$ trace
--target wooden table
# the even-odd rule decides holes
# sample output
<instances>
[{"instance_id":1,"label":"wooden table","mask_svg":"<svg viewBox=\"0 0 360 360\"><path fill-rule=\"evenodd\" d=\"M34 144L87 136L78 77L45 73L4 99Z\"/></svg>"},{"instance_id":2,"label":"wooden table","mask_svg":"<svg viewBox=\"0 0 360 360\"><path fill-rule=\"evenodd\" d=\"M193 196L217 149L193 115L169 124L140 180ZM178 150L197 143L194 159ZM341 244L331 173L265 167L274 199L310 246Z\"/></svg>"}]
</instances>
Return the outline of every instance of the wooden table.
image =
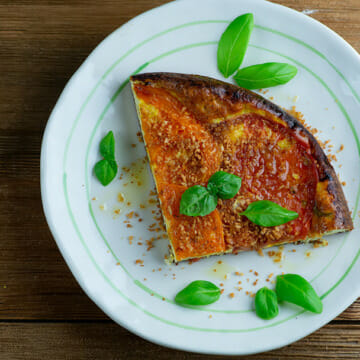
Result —
<instances>
[{"instance_id":1,"label":"wooden table","mask_svg":"<svg viewBox=\"0 0 360 360\"><path fill-rule=\"evenodd\" d=\"M141 339L115 324L92 303L77 284L59 252L46 224L41 204L39 182L39 160L41 139L50 112L67 81L93 48L106 36L122 24L138 14L168 1L165 0L51 0L1 0L0 5L0 359L170 359L208 359L208 356L185 353L164 348ZM284 359L327 358L341 359L360 358L360 299L335 320L315 333L300 341L284 348L267 353L253 356L247 359ZM342 36L359 51L360 47L360 0L276 0L275 2L300 10L317 10L310 15L323 22Z\"/></svg>"}]
</instances>

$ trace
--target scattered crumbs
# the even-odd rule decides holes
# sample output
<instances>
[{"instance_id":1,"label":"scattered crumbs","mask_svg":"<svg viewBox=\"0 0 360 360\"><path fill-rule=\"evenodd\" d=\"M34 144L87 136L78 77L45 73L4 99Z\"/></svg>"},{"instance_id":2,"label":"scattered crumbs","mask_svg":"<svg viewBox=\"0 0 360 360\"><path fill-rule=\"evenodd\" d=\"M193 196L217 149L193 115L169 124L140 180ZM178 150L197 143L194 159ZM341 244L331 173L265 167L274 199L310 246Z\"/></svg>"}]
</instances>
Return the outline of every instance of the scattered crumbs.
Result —
<instances>
[{"instance_id":1,"label":"scattered crumbs","mask_svg":"<svg viewBox=\"0 0 360 360\"><path fill-rule=\"evenodd\" d=\"M131 205L131 202L127 202L126 205L129 206Z\"/></svg>"},{"instance_id":2,"label":"scattered crumbs","mask_svg":"<svg viewBox=\"0 0 360 360\"><path fill-rule=\"evenodd\" d=\"M129 212L129 213L125 215L128 219L132 219L134 214L134 211L133 211Z\"/></svg>"},{"instance_id":3,"label":"scattered crumbs","mask_svg":"<svg viewBox=\"0 0 360 360\"><path fill-rule=\"evenodd\" d=\"M110 253L110 250L107 250L107 253Z\"/></svg>"},{"instance_id":4,"label":"scattered crumbs","mask_svg":"<svg viewBox=\"0 0 360 360\"><path fill-rule=\"evenodd\" d=\"M224 293L224 289L221 289L220 292L222 295Z\"/></svg>"},{"instance_id":5,"label":"scattered crumbs","mask_svg":"<svg viewBox=\"0 0 360 360\"><path fill-rule=\"evenodd\" d=\"M165 297L162 297L162 301L165 301Z\"/></svg>"},{"instance_id":6,"label":"scattered crumbs","mask_svg":"<svg viewBox=\"0 0 360 360\"><path fill-rule=\"evenodd\" d=\"M292 100L295 104L298 100L300 98L298 97L300 96L294 96Z\"/></svg>"},{"instance_id":7,"label":"scattered crumbs","mask_svg":"<svg viewBox=\"0 0 360 360\"><path fill-rule=\"evenodd\" d=\"M140 218L139 217L138 222L142 222L143 220L144 219Z\"/></svg>"},{"instance_id":8,"label":"scattered crumbs","mask_svg":"<svg viewBox=\"0 0 360 360\"><path fill-rule=\"evenodd\" d=\"M241 272L239 275L242 276L245 274Z\"/></svg>"},{"instance_id":9,"label":"scattered crumbs","mask_svg":"<svg viewBox=\"0 0 360 360\"><path fill-rule=\"evenodd\" d=\"M259 275L257 271L255 271L254 274L256 276L258 276Z\"/></svg>"},{"instance_id":10,"label":"scattered crumbs","mask_svg":"<svg viewBox=\"0 0 360 360\"><path fill-rule=\"evenodd\" d=\"M124 202L125 198L124 200L124 197L122 193L118 193L117 196L117 201L120 202Z\"/></svg>"},{"instance_id":11,"label":"scattered crumbs","mask_svg":"<svg viewBox=\"0 0 360 360\"><path fill-rule=\"evenodd\" d=\"M250 273L254 271L252 270L251 268L249 271Z\"/></svg>"},{"instance_id":12,"label":"scattered crumbs","mask_svg":"<svg viewBox=\"0 0 360 360\"><path fill-rule=\"evenodd\" d=\"M272 276L273 278L274 273L272 273L268 275L269 280Z\"/></svg>"},{"instance_id":13,"label":"scattered crumbs","mask_svg":"<svg viewBox=\"0 0 360 360\"><path fill-rule=\"evenodd\" d=\"M154 294L152 293L149 295L154 296Z\"/></svg>"},{"instance_id":14,"label":"scattered crumbs","mask_svg":"<svg viewBox=\"0 0 360 360\"><path fill-rule=\"evenodd\" d=\"M346 182L344 181L343 181L340 183L344 186L346 186Z\"/></svg>"},{"instance_id":15,"label":"scattered crumbs","mask_svg":"<svg viewBox=\"0 0 360 360\"><path fill-rule=\"evenodd\" d=\"M254 298L252 297L255 297L256 294L255 293L251 293L250 296L250 297Z\"/></svg>"},{"instance_id":16,"label":"scattered crumbs","mask_svg":"<svg viewBox=\"0 0 360 360\"><path fill-rule=\"evenodd\" d=\"M120 262L117 262L116 265L119 266L120 264Z\"/></svg>"},{"instance_id":17,"label":"scattered crumbs","mask_svg":"<svg viewBox=\"0 0 360 360\"><path fill-rule=\"evenodd\" d=\"M339 164L339 168L343 167L342 166L342 164Z\"/></svg>"},{"instance_id":18,"label":"scattered crumbs","mask_svg":"<svg viewBox=\"0 0 360 360\"><path fill-rule=\"evenodd\" d=\"M263 257L264 255L263 251L261 248L257 250L257 253L261 256Z\"/></svg>"},{"instance_id":19,"label":"scattered crumbs","mask_svg":"<svg viewBox=\"0 0 360 360\"><path fill-rule=\"evenodd\" d=\"M181 267L182 270L186 269L184 268L186 267Z\"/></svg>"},{"instance_id":20,"label":"scattered crumbs","mask_svg":"<svg viewBox=\"0 0 360 360\"><path fill-rule=\"evenodd\" d=\"M141 209L145 209L146 208L144 204L141 204L139 205Z\"/></svg>"},{"instance_id":21,"label":"scattered crumbs","mask_svg":"<svg viewBox=\"0 0 360 360\"><path fill-rule=\"evenodd\" d=\"M216 272L218 270L214 269L213 268L213 272Z\"/></svg>"},{"instance_id":22,"label":"scattered crumbs","mask_svg":"<svg viewBox=\"0 0 360 360\"><path fill-rule=\"evenodd\" d=\"M211 313L209 316L209 319L213 318L212 317Z\"/></svg>"},{"instance_id":23,"label":"scattered crumbs","mask_svg":"<svg viewBox=\"0 0 360 360\"><path fill-rule=\"evenodd\" d=\"M136 146L136 144L131 144L131 147L135 148Z\"/></svg>"},{"instance_id":24,"label":"scattered crumbs","mask_svg":"<svg viewBox=\"0 0 360 360\"><path fill-rule=\"evenodd\" d=\"M137 245L142 246L144 244L142 242L138 242Z\"/></svg>"},{"instance_id":25,"label":"scattered crumbs","mask_svg":"<svg viewBox=\"0 0 360 360\"><path fill-rule=\"evenodd\" d=\"M145 281L147 281L147 278L142 279Z\"/></svg>"},{"instance_id":26,"label":"scattered crumbs","mask_svg":"<svg viewBox=\"0 0 360 360\"><path fill-rule=\"evenodd\" d=\"M275 280L273 280L272 279L271 284L275 284Z\"/></svg>"},{"instance_id":27,"label":"scattered crumbs","mask_svg":"<svg viewBox=\"0 0 360 360\"><path fill-rule=\"evenodd\" d=\"M328 246L328 241L323 239L319 239L313 242L313 247L315 248L324 247Z\"/></svg>"},{"instance_id":28,"label":"scattered crumbs","mask_svg":"<svg viewBox=\"0 0 360 360\"><path fill-rule=\"evenodd\" d=\"M226 279L227 281L227 277L228 278L226 274L224 276L225 281Z\"/></svg>"},{"instance_id":29,"label":"scattered crumbs","mask_svg":"<svg viewBox=\"0 0 360 360\"><path fill-rule=\"evenodd\" d=\"M242 281L238 281L239 286L241 283L242 285Z\"/></svg>"},{"instance_id":30,"label":"scattered crumbs","mask_svg":"<svg viewBox=\"0 0 360 360\"><path fill-rule=\"evenodd\" d=\"M269 99L270 100L274 100L274 96L270 96Z\"/></svg>"},{"instance_id":31,"label":"scattered crumbs","mask_svg":"<svg viewBox=\"0 0 360 360\"><path fill-rule=\"evenodd\" d=\"M240 272L236 271L235 274L235 275L240 276Z\"/></svg>"},{"instance_id":32,"label":"scattered crumbs","mask_svg":"<svg viewBox=\"0 0 360 360\"><path fill-rule=\"evenodd\" d=\"M256 286L258 282L258 279L257 279L253 282L253 286Z\"/></svg>"},{"instance_id":33,"label":"scattered crumbs","mask_svg":"<svg viewBox=\"0 0 360 360\"><path fill-rule=\"evenodd\" d=\"M105 209L104 205L101 205L99 206L100 210L104 210Z\"/></svg>"},{"instance_id":34,"label":"scattered crumbs","mask_svg":"<svg viewBox=\"0 0 360 360\"><path fill-rule=\"evenodd\" d=\"M229 296L230 298L234 298L235 296L235 294L234 293L230 293Z\"/></svg>"},{"instance_id":35,"label":"scattered crumbs","mask_svg":"<svg viewBox=\"0 0 360 360\"><path fill-rule=\"evenodd\" d=\"M247 278L246 281L249 282L249 278Z\"/></svg>"},{"instance_id":36,"label":"scattered crumbs","mask_svg":"<svg viewBox=\"0 0 360 360\"><path fill-rule=\"evenodd\" d=\"M306 257L310 257L311 255L311 253L312 252L308 251L305 253Z\"/></svg>"},{"instance_id":37,"label":"scattered crumbs","mask_svg":"<svg viewBox=\"0 0 360 360\"><path fill-rule=\"evenodd\" d=\"M222 261L220 260L219 259L218 264L222 264Z\"/></svg>"},{"instance_id":38,"label":"scattered crumbs","mask_svg":"<svg viewBox=\"0 0 360 360\"><path fill-rule=\"evenodd\" d=\"M286 273L282 272L281 275L284 275Z\"/></svg>"},{"instance_id":39,"label":"scattered crumbs","mask_svg":"<svg viewBox=\"0 0 360 360\"><path fill-rule=\"evenodd\" d=\"M271 280L267 278L266 281L267 282L269 282Z\"/></svg>"},{"instance_id":40,"label":"scattered crumbs","mask_svg":"<svg viewBox=\"0 0 360 360\"><path fill-rule=\"evenodd\" d=\"M240 291L244 288L241 287L234 287L239 291Z\"/></svg>"},{"instance_id":41,"label":"scattered crumbs","mask_svg":"<svg viewBox=\"0 0 360 360\"><path fill-rule=\"evenodd\" d=\"M96 199L96 197L93 197L92 200L95 201Z\"/></svg>"},{"instance_id":42,"label":"scattered crumbs","mask_svg":"<svg viewBox=\"0 0 360 360\"><path fill-rule=\"evenodd\" d=\"M155 272L155 269L152 269L152 272Z\"/></svg>"},{"instance_id":43,"label":"scattered crumbs","mask_svg":"<svg viewBox=\"0 0 360 360\"><path fill-rule=\"evenodd\" d=\"M135 262L135 264L138 264L143 265L144 261L140 259L137 259Z\"/></svg>"},{"instance_id":44,"label":"scattered crumbs","mask_svg":"<svg viewBox=\"0 0 360 360\"><path fill-rule=\"evenodd\" d=\"M158 268L158 271L162 271L162 268Z\"/></svg>"},{"instance_id":45,"label":"scattered crumbs","mask_svg":"<svg viewBox=\"0 0 360 360\"><path fill-rule=\"evenodd\" d=\"M119 215L121 211L119 210L121 209L115 209L114 212L115 214Z\"/></svg>"},{"instance_id":46,"label":"scattered crumbs","mask_svg":"<svg viewBox=\"0 0 360 360\"><path fill-rule=\"evenodd\" d=\"M246 291L246 295L249 295L249 291Z\"/></svg>"},{"instance_id":47,"label":"scattered crumbs","mask_svg":"<svg viewBox=\"0 0 360 360\"><path fill-rule=\"evenodd\" d=\"M339 148L336 152L338 153L344 150L344 146L342 143Z\"/></svg>"},{"instance_id":48,"label":"scattered crumbs","mask_svg":"<svg viewBox=\"0 0 360 360\"><path fill-rule=\"evenodd\" d=\"M131 228L134 227L130 224L126 224L126 225L127 228Z\"/></svg>"}]
</instances>

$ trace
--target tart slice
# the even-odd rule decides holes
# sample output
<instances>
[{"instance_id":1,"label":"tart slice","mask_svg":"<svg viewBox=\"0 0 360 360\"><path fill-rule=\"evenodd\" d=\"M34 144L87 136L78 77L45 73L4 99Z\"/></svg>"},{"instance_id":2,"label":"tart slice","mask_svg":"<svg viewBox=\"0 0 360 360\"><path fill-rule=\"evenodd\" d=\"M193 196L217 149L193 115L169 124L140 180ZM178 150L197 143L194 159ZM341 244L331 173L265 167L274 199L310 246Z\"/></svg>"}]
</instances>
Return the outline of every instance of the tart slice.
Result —
<instances>
[{"instance_id":1,"label":"tart slice","mask_svg":"<svg viewBox=\"0 0 360 360\"><path fill-rule=\"evenodd\" d=\"M162 211L170 242L173 262L224 253L258 249L286 243L316 240L325 235L351 230L353 224L341 186L331 165L317 141L299 121L274 104L252 92L225 82L201 76L167 73L149 73L131 76L131 84L150 164L157 188ZM195 185L206 185L209 177L220 170L242 177L242 187L235 197L225 200L220 200L216 210L206 216L190 217L180 214L179 205L182 193L188 188ZM271 227L258 226L240 215L253 201L269 200L298 213L298 218L282 225Z\"/></svg>"}]
</instances>

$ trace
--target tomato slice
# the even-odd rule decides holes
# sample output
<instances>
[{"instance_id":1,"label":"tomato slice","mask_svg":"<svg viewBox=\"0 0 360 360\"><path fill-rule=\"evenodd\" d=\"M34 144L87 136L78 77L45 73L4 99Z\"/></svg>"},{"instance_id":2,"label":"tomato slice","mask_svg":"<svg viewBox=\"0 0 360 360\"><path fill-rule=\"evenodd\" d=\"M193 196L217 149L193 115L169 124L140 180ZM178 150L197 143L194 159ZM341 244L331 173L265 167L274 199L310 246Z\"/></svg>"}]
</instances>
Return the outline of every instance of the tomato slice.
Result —
<instances>
[{"instance_id":1,"label":"tomato slice","mask_svg":"<svg viewBox=\"0 0 360 360\"><path fill-rule=\"evenodd\" d=\"M204 216L193 217L181 215L179 211L181 197L183 193L187 188L183 186L170 184L160 184L158 188L163 214L166 220L168 234L172 245L176 260L179 261L195 257L200 257L225 252L225 245L222 224L219 213L216 209L208 215Z\"/></svg>"},{"instance_id":2,"label":"tomato slice","mask_svg":"<svg viewBox=\"0 0 360 360\"><path fill-rule=\"evenodd\" d=\"M187 186L198 184L205 184L210 176L219 169L221 158L221 149L212 136L206 131L174 96L164 89L143 86L135 83L134 89L139 100L140 117L145 140L155 177L162 182Z\"/></svg>"}]
</instances>

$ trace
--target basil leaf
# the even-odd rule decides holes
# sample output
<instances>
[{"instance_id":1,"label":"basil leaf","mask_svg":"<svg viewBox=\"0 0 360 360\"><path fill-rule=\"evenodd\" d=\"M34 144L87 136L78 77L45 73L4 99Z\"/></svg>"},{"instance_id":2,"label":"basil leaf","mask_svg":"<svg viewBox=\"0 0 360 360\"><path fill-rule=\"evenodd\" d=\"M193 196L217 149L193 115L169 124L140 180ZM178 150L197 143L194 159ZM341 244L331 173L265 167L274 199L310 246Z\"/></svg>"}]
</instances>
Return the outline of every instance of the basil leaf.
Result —
<instances>
[{"instance_id":1,"label":"basil leaf","mask_svg":"<svg viewBox=\"0 0 360 360\"><path fill-rule=\"evenodd\" d=\"M218 67L221 73L227 78L239 68L242 62L246 52L250 37L254 24L253 14L249 13L240 16L231 22L221 37L218 45L217 58Z\"/></svg>"},{"instance_id":2,"label":"basil leaf","mask_svg":"<svg viewBox=\"0 0 360 360\"><path fill-rule=\"evenodd\" d=\"M321 313L323 309L322 301L321 300L309 282L299 275L293 274L286 274L277 276L276 293L279 299L285 301L295 304L305 309L315 313Z\"/></svg>"},{"instance_id":3,"label":"basil leaf","mask_svg":"<svg viewBox=\"0 0 360 360\"><path fill-rule=\"evenodd\" d=\"M118 169L117 170L117 165L115 161L111 160L103 159L96 163L94 169L95 174L99 181L105 186L109 184L115 177Z\"/></svg>"},{"instance_id":4,"label":"basil leaf","mask_svg":"<svg viewBox=\"0 0 360 360\"><path fill-rule=\"evenodd\" d=\"M275 318L279 313L277 297L276 293L272 290L268 289L266 286L257 291L255 298L255 309L257 316L263 319L268 320Z\"/></svg>"},{"instance_id":5,"label":"basil leaf","mask_svg":"<svg viewBox=\"0 0 360 360\"><path fill-rule=\"evenodd\" d=\"M285 63L268 62L270 63L259 64L247 67L238 70L234 77L235 80L238 85L247 89L257 89L271 87L284 84L291 80L297 73L297 69L295 66Z\"/></svg>"},{"instance_id":6,"label":"basil leaf","mask_svg":"<svg viewBox=\"0 0 360 360\"><path fill-rule=\"evenodd\" d=\"M217 205L217 197L212 194L204 187L199 185L195 185L195 186L188 188L182 195L180 203L180 213L189 216L204 216L209 214L214 211Z\"/></svg>"},{"instance_id":7,"label":"basil leaf","mask_svg":"<svg viewBox=\"0 0 360 360\"><path fill-rule=\"evenodd\" d=\"M107 135L101 140L100 145L100 154L106 159L111 160L115 160L115 141L114 136L112 131L109 131Z\"/></svg>"},{"instance_id":8,"label":"basil leaf","mask_svg":"<svg viewBox=\"0 0 360 360\"><path fill-rule=\"evenodd\" d=\"M207 188L210 193L222 199L229 199L233 197L237 194L240 189L241 185L241 178L233 174L228 173L223 171L218 171L211 176L208 182Z\"/></svg>"},{"instance_id":9,"label":"basil leaf","mask_svg":"<svg viewBox=\"0 0 360 360\"><path fill-rule=\"evenodd\" d=\"M181 305L207 305L215 302L219 299L220 295L220 290L217 286L210 282L201 280L199 280L191 283L177 294L174 301Z\"/></svg>"},{"instance_id":10,"label":"basil leaf","mask_svg":"<svg viewBox=\"0 0 360 360\"><path fill-rule=\"evenodd\" d=\"M288 222L297 218L298 218L298 213L295 212L282 207L274 202L267 200L262 200L251 203L244 212L240 213L240 215L246 216L249 220L256 224L260 226L269 227L280 225Z\"/></svg>"}]
</instances>

